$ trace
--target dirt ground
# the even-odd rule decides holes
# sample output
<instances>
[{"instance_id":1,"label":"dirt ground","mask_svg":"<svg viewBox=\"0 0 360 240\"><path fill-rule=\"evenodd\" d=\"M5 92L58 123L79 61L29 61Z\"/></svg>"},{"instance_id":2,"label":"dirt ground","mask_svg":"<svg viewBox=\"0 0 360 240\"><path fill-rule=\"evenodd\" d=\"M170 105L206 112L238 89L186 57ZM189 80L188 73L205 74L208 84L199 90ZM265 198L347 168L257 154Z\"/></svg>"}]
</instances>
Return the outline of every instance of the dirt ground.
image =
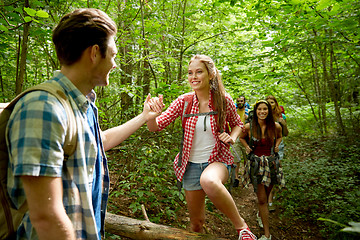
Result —
<instances>
[{"instance_id":1,"label":"dirt ground","mask_svg":"<svg viewBox=\"0 0 360 240\"><path fill-rule=\"evenodd\" d=\"M278 205L275 211L270 213L270 230L273 240L321 240L323 239L317 231L316 227L306 222L302 222L289 219L281 219L279 216L282 210ZM233 188L232 195L240 213L240 214L245 220L254 234L259 237L264 234L263 230L259 227L256 219L257 205L257 199L255 194L251 185L247 188L243 188L241 187ZM229 219L215 208L213 211L206 211L206 217L205 232L223 239L233 240L238 239L237 234ZM112 205L116 204L116 209L117 213L130 217L140 219L144 218L141 216L134 216L128 207L131 203L132 200L123 196L119 196L116 200L112 199ZM177 212L178 223L171 223L172 226L189 226L189 218L185 205L184 208ZM171 225L166 223L160 223L166 225ZM274 203L277 200L275 196ZM111 206L109 210L111 212Z\"/></svg>"},{"instance_id":2,"label":"dirt ground","mask_svg":"<svg viewBox=\"0 0 360 240\"><path fill-rule=\"evenodd\" d=\"M282 219L278 216L281 212L281 208L277 206L275 211L270 212L269 216L270 226L270 231L272 235L272 240L314 240L318 240L323 239L320 235L315 227L310 225L305 222L293 221L290 219ZM235 202L241 215L245 220L254 234L258 237L260 237L264 234L263 229L259 227L256 219L257 205L257 199L255 194L251 185L246 189L240 187L232 189L232 194ZM227 236L225 230L222 235L229 239L237 239L235 234ZM228 226L230 226L227 231L231 231L231 223L229 222ZM274 202L276 202L276 196Z\"/></svg>"}]
</instances>

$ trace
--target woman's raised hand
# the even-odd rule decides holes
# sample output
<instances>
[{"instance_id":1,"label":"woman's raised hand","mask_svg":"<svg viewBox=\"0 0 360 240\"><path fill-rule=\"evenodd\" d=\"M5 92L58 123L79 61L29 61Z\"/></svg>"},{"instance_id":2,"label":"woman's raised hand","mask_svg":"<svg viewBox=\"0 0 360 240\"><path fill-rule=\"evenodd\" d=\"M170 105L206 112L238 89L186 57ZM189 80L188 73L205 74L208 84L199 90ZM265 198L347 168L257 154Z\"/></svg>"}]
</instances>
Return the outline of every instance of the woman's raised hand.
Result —
<instances>
[{"instance_id":1,"label":"woman's raised hand","mask_svg":"<svg viewBox=\"0 0 360 240\"><path fill-rule=\"evenodd\" d=\"M159 114L161 114L162 111L165 105L164 106L163 99L163 95L161 94L160 93L158 97L153 97L149 99L148 103L149 105L151 110Z\"/></svg>"}]
</instances>

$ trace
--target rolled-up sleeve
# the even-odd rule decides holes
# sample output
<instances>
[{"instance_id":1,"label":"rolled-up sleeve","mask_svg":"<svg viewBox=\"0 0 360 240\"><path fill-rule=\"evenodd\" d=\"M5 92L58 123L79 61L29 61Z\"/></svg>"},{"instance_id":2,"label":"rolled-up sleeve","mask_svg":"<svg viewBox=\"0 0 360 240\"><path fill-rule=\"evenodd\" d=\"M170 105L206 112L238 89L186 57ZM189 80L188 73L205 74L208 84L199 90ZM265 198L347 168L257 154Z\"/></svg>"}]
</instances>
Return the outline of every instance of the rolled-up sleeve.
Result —
<instances>
[{"instance_id":1,"label":"rolled-up sleeve","mask_svg":"<svg viewBox=\"0 0 360 240\"><path fill-rule=\"evenodd\" d=\"M181 116L183 109L184 101L184 97L182 96L180 96L172 102L165 112L164 112L159 116L156 119L158 126L158 131L160 131L167 127L168 125L174 121L177 117Z\"/></svg>"}]
</instances>

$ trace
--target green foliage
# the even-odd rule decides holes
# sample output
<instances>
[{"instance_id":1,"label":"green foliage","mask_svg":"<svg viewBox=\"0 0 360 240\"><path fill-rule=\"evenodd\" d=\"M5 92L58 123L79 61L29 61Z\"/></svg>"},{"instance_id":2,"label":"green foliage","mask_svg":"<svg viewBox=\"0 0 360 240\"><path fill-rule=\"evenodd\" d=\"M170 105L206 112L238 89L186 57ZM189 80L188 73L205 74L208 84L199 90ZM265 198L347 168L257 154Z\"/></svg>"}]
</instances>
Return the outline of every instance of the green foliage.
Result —
<instances>
[{"instance_id":1,"label":"green foliage","mask_svg":"<svg viewBox=\"0 0 360 240\"><path fill-rule=\"evenodd\" d=\"M113 186L113 190L110 196L110 204L112 211L116 213L116 204L111 204L120 196L127 196L130 200L128 206L136 217L141 218L141 204L146 207L149 218L152 222L159 223L161 221L171 225L177 220L176 210L184 207L184 199L183 195L179 195L176 185L176 179L174 174L172 165L173 159L178 152L178 148L174 146L174 142L178 144L177 134L164 131L161 135L148 133L135 137L126 140L126 146L122 146L120 149L116 150L117 154L110 154L111 158L110 169L111 175L118 180ZM130 153L125 150L130 148L136 150ZM132 159L131 163L128 159Z\"/></svg>"},{"instance_id":2,"label":"green foliage","mask_svg":"<svg viewBox=\"0 0 360 240\"><path fill-rule=\"evenodd\" d=\"M286 190L279 194L282 196L281 203L283 207L285 216L293 218L298 218L318 224L317 219L322 218L331 219L340 223L345 224L352 221L359 222L359 217L360 205L358 201L360 197L360 192L358 187L360 183L360 162L359 137L353 138L338 137L336 138L328 138L304 137L300 135L290 136L286 141L287 148L292 149L283 162L284 170L286 174L287 186ZM328 222L321 223L323 235L330 239L351 239L348 234L339 232L340 228L332 225Z\"/></svg>"}]
</instances>

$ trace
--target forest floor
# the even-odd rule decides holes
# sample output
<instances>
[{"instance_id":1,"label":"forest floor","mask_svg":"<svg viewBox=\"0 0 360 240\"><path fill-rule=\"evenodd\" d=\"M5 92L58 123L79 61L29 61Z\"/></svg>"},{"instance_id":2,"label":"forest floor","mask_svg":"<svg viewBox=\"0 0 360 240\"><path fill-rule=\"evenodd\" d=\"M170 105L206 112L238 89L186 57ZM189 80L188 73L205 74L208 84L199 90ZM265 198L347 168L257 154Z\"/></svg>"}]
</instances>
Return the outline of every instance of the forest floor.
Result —
<instances>
[{"instance_id":1,"label":"forest floor","mask_svg":"<svg viewBox=\"0 0 360 240\"><path fill-rule=\"evenodd\" d=\"M302 221L283 218L280 215L282 210L280 206L276 206L275 211L269 213L270 229L272 240L316 240L323 239L314 225ZM257 209L257 198L253 190L252 184L247 188L238 187L232 190L232 195L239 211L241 215L245 220L254 234L259 238L264 234L263 229L259 227L256 217ZM226 218L220 220L209 216L207 223L213 222L214 228L213 226L212 234L228 239L237 239L236 234L233 234L233 228L230 221ZM275 195L274 203L275 205L277 200Z\"/></svg>"},{"instance_id":2,"label":"forest floor","mask_svg":"<svg viewBox=\"0 0 360 240\"><path fill-rule=\"evenodd\" d=\"M286 208L280 204L282 200L280 196L275 195L274 203L276 210L269 213L270 229L272 240L321 240L326 239L320 235L320 224L305 221L298 218L294 219L286 217L282 214ZM243 188L240 183L240 186L232 189L231 193L241 216L244 218L252 232L259 238L264 234L263 229L259 227L256 216L257 210L257 198L251 185L247 188ZM237 233L231 222L227 217L214 207L214 206L207 198L206 207L206 220L204 228L205 232L221 239L238 240ZM134 203L136 197L126 193L123 193L109 199L108 211L114 213L141 220L145 220L140 210L134 213L129 206ZM185 202L178 201L180 205L176 209L176 216L169 217L161 217L158 224L166 225L178 228L185 228L189 230L190 219ZM291 158L298 154L304 154L296 148L297 144L289 144L286 149L287 157ZM156 210L150 207L151 203L144 202L148 217L157 216ZM119 178L124 179L113 172L111 179L111 186L119 185ZM122 158L125 163L128 159L117 156L108 156L118 160ZM141 180L139 183L135 183L131 185L131 189L135 190L137 184L141 184ZM157 198L159 201L164 198L164 195L158 195ZM163 210L168 206L162 206ZM128 239L123 237L119 239ZM283 198L285 194L281 194ZM244 171L241 168L240 172Z\"/></svg>"},{"instance_id":3,"label":"forest floor","mask_svg":"<svg viewBox=\"0 0 360 240\"><path fill-rule=\"evenodd\" d=\"M270 229L272 236L272 240L319 240L323 239L319 233L317 227L307 222L297 220L282 218L280 215L282 211L281 206L276 206L276 210L269 213L270 225ZM256 219L257 207L257 199L252 187L250 184L249 188L243 188L240 186L232 189L232 195L240 214L245 220L254 234L259 237L264 234L263 229L259 227ZM215 208L211 211L206 210L206 217L205 232L223 239L233 240L238 239L236 232L228 218L218 210ZM143 220L144 218L138 215L134 215L128 206L131 204L132 200L124 196L120 196L112 200L112 205L116 204L118 213L126 216ZM189 230L189 219L186 207L185 206L177 212L177 223L171 223L172 227L187 226L187 230ZM276 205L277 200L275 195L274 205ZM159 223L164 225L171 224L170 223L163 223ZM120 238L124 240L128 238Z\"/></svg>"}]
</instances>

